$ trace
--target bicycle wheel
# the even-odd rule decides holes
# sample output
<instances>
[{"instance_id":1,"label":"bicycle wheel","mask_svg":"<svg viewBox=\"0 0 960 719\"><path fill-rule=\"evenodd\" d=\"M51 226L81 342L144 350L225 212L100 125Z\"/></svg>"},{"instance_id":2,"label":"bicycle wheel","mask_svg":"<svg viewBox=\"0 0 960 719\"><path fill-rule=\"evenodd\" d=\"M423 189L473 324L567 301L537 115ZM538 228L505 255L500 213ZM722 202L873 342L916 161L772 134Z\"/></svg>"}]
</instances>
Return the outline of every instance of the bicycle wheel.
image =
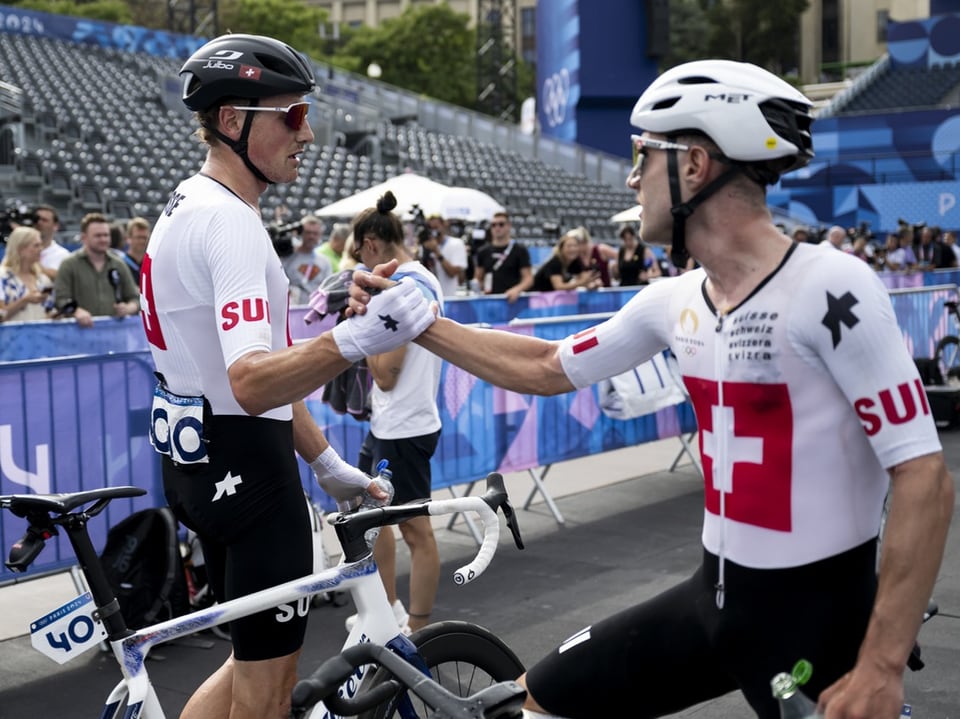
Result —
<instances>
[{"instance_id":1,"label":"bicycle wheel","mask_svg":"<svg viewBox=\"0 0 960 719\"><path fill-rule=\"evenodd\" d=\"M940 371L942 380L945 381L952 379L960 378L960 337L949 335L942 338L938 343L935 350L934 358Z\"/></svg>"},{"instance_id":2,"label":"bicycle wheel","mask_svg":"<svg viewBox=\"0 0 960 719\"><path fill-rule=\"evenodd\" d=\"M463 621L442 621L425 627L412 635L411 639L418 648L429 669L433 679L450 691L460 696L467 696L497 682L517 679L524 671L524 667L516 655L499 638L483 627ZM399 716L397 706L398 696L389 702L362 715L361 719L386 719ZM421 700L412 693L408 693L418 716L425 717L431 713ZM372 678L372 686L380 684L391 675L380 667Z\"/></svg>"}]
</instances>

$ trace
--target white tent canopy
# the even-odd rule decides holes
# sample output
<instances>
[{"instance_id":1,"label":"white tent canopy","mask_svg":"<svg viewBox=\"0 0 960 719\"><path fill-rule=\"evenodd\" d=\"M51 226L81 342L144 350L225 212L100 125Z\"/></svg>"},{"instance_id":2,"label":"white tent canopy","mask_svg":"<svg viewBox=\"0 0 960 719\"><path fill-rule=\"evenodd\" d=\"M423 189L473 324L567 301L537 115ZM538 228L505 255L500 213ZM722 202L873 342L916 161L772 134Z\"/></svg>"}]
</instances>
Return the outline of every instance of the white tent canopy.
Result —
<instances>
[{"instance_id":1,"label":"white tent canopy","mask_svg":"<svg viewBox=\"0 0 960 719\"><path fill-rule=\"evenodd\" d=\"M612 223L622 223L639 221L642 213L642 206L638 204L633 207L613 215L608 221Z\"/></svg>"},{"instance_id":2,"label":"white tent canopy","mask_svg":"<svg viewBox=\"0 0 960 719\"><path fill-rule=\"evenodd\" d=\"M455 219L470 222L490 221L495 213L504 211L504 207L497 202L493 197L477 189L467 187L453 186L433 195L421 204L427 216L436 213L446 219Z\"/></svg>"},{"instance_id":3,"label":"white tent canopy","mask_svg":"<svg viewBox=\"0 0 960 719\"><path fill-rule=\"evenodd\" d=\"M320 217L351 219L360 212L371 207L375 207L379 198L388 190L394 194L398 203L394 211L401 216L409 215L414 204L425 208L428 203L433 202L433 198L449 187L414 173L405 173L389 179L360 192L318 209L315 214Z\"/></svg>"}]
</instances>

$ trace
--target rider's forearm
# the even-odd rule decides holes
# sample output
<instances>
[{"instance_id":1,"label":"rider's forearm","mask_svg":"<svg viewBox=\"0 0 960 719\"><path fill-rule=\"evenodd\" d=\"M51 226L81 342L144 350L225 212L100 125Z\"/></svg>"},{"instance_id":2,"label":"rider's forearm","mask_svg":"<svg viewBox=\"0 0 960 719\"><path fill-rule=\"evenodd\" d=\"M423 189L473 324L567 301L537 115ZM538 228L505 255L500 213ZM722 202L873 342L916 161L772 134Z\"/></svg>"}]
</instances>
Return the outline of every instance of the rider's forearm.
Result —
<instances>
[{"instance_id":1,"label":"rider's forearm","mask_svg":"<svg viewBox=\"0 0 960 719\"><path fill-rule=\"evenodd\" d=\"M340 352L331 334L327 332L318 337L275 352L252 352L240 358L230 366L228 373L234 395L241 407L250 414L255 416L277 407L301 400L351 365Z\"/></svg>"},{"instance_id":2,"label":"rider's forearm","mask_svg":"<svg viewBox=\"0 0 960 719\"><path fill-rule=\"evenodd\" d=\"M320 428L310 414L303 401L293 402L293 423L294 445L295 450L308 464L315 459L330 445Z\"/></svg>"},{"instance_id":3,"label":"rider's forearm","mask_svg":"<svg viewBox=\"0 0 960 719\"><path fill-rule=\"evenodd\" d=\"M440 318L415 341L433 353L494 385L520 393L550 395L571 391L575 388L563 372L558 353L558 343L507 331L482 329L463 326L451 320Z\"/></svg>"},{"instance_id":4,"label":"rider's forearm","mask_svg":"<svg viewBox=\"0 0 960 719\"><path fill-rule=\"evenodd\" d=\"M878 594L857 663L867 663L902 673L913 646L938 573L953 509L955 491L952 478L947 470L941 452L906 462L893 470L890 509L882 542Z\"/></svg>"}]
</instances>

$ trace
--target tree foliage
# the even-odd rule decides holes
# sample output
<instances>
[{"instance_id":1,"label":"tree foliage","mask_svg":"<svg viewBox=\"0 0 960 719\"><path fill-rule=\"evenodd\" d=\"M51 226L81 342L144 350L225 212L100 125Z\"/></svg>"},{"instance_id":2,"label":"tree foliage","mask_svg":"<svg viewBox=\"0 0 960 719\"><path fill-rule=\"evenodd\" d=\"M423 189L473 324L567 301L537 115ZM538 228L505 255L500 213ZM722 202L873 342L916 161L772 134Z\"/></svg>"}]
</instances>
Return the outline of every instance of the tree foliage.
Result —
<instances>
[{"instance_id":1,"label":"tree foliage","mask_svg":"<svg viewBox=\"0 0 960 719\"><path fill-rule=\"evenodd\" d=\"M319 32L319 25L327 19L326 11L316 7L307 5L301 0L228 0L220 2L219 21L221 32L232 32L264 35L280 39L301 51L315 57L321 54L322 44Z\"/></svg>"},{"instance_id":2,"label":"tree foliage","mask_svg":"<svg viewBox=\"0 0 960 719\"><path fill-rule=\"evenodd\" d=\"M5 4L12 6L54 14L64 15L125 24L130 24L134 22L134 17L128 2L121 0L95 0L79 3L72 0L9 0Z\"/></svg>"},{"instance_id":3,"label":"tree foliage","mask_svg":"<svg viewBox=\"0 0 960 719\"><path fill-rule=\"evenodd\" d=\"M375 62L382 68L382 81L465 107L474 107L476 94L475 33L469 26L469 16L454 12L445 4L424 6L410 6L398 17L383 21L377 28L359 27L331 59L332 63L356 72L365 73L368 66Z\"/></svg>"},{"instance_id":4,"label":"tree foliage","mask_svg":"<svg viewBox=\"0 0 960 719\"><path fill-rule=\"evenodd\" d=\"M809 7L809 0L780 0L773 2L766 0L729 0L725 2L710 2L703 5L711 27L706 46L708 55L752 62L780 75L797 70L797 44L800 16Z\"/></svg>"}]
</instances>

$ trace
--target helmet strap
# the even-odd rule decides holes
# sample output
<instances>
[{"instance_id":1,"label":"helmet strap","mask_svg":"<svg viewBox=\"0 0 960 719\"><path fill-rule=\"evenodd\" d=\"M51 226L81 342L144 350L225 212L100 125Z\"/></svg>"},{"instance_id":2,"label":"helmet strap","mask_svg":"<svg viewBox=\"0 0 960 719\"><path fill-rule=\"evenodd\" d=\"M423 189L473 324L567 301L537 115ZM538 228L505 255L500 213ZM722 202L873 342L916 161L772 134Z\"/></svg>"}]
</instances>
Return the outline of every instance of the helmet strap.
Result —
<instances>
[{"instance_id":1,"label":"helmet strap","mask_svg":"<svg viewBox=\"0 0 960 719\"><path fill-rule=\"evenodd\" d=\"M234 151L241 159L245 165L254 175L259 180L267 184L274 184L253 164L248 155L248 141L254 113L252 112L247 112L239 139L235 141L230 138L215 128L210 128L214 135ZM259 101L256 97L250 100L251 106L258 106Z\"/></svg>"},{"instance_id":2,"label":"helmet strap","mask_svg":"<svg viewBox=\"0 0 960 719\"><path fill-rule=\"evenodd\" d=\"M692 215L695 209L732 179L739 170L734 166L718 176L700 191L686 202L681 202L681 197L678 166L677 150L671 149L667 151L668 174L672 206L673 226L670 258L676 268L683 270L689 258L689 254L685 246L685 227L687 219ZM671 141L675 141L674 137L668 137Z\"/></svg>"}]
</instances>

